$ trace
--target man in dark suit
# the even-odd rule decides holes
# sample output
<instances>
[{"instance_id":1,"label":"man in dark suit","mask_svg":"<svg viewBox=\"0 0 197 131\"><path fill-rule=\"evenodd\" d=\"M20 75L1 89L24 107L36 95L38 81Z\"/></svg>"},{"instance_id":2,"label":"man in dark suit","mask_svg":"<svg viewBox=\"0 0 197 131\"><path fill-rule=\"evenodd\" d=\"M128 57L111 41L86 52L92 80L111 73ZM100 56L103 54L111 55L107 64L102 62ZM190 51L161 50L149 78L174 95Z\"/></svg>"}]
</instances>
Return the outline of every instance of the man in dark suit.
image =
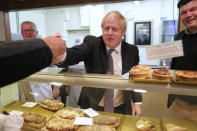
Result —
<instances>
[{"instance_id":1,"label":"man in dark suit","mask_svg":"<svg viewBox=\"0 0 197 131\"><path fill-rule=\"evenodd\" d=\"M135 65L139 64L139 59L138 48L135 46L122 41L122 37L125 35L126 29L126 21L124 17L117 11L112 11L105 16L103 20L101 25L102 29L102 36L98 37L90 36L86 36L83 43L80 45L75 46L71 48L67 48L67 52L66 59L62 65L66 67L69 65L73 65L79 63L80 61L84 61L85 67L87 73L92 73L107 74L108 68L108 54L108 50L113 49L115 50L112 53L113 62L114 70L114 74L123 74L127 72ZM118 90L114 89L114 100L113 105L115 114L116 113L139 115L141 114L141 110L140 106L142 99L141 93L137 93L132 91ZM80 98L79 103L82 108L88 108L90 107L96 110L104 111L104 103L105 93L106 89L102 88L92 88L84 87L81 94ZM133 109L131 101L135 102L134 103Z\"/></svg>"},{"instance_id":2,"label":"man in dark suit","mask_svg":"<svg viewBox=\"0 0 197 131\"><path fill-rule=\"evenodd\" d=\"M181 70L197 70L197 1L195 0L180 0L178 4L178 8L180 8L180 13L181 19L186 28L185 30L176 34L174 39L177 40L182 40L183 46L184 56L173 58L171 67L172 69ZM172 107L177 119L183 119L195 121L197 122L197 96L174 95L169 95L168 103L168 107L174 102L173 106Z\"/></svg>"},{"instance_id":3,"label":"man in dark suit","mask_svg":"<svg viewBox=\"0 0 197 131\"><path fill-rule=\"evenodd\" d=\"M15 41L4 41L6 42L0 41L0 81L0 87L1 87L24 78L48 66L52 64L57 64L62 58L66 48L65 47L65 41L55 36L51 36L41 39L34 39Z\"/></svg>"}]
</instances>

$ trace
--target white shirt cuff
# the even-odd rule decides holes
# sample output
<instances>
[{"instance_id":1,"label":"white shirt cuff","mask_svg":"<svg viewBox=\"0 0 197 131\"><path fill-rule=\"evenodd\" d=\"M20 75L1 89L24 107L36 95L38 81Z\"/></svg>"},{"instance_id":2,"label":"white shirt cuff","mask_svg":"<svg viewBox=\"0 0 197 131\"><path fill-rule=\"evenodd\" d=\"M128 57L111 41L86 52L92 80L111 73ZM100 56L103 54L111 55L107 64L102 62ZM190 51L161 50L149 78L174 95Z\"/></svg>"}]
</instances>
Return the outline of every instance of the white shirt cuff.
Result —
<instances>
[{"instance_id":1,"label":"white shirt cuff","mask_svg":"<svg viewBox=\"0 0 197 131\"><path fill-rule=\"evenodd\" d=\"M136 102L133 104L142 104L142 102Z\"/></svg>"}]
</instances>

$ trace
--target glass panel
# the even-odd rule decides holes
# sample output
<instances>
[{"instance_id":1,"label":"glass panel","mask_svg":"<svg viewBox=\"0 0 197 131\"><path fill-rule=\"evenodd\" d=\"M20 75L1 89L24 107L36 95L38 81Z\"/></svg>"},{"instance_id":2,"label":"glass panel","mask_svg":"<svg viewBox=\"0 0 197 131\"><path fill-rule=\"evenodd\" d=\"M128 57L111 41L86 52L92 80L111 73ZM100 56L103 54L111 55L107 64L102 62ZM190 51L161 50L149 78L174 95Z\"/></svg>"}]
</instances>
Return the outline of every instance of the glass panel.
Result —
<instances>
[{"instance_id":1,"label":"glass panel","mask_svg":"<svg viewBox=\"0 0 197 131\"><path fill-rule=\"evenodd\" d=\"M37 27L38 35L40 38L55 34L56 32L60 32L63 39L66 40L68 48L81 43L86 35L91 35L98 36L102 35L101 24L102 18L109 12L113 10L118 10L127 18L127 30L123 40L131 44L139 46L140 64L153 66L155 67L160 66L160 60L148 61L147 58L145 49L147 45L137 45L135 42L135 23L151 23L148 31L150 35L150 45L156 45L165 42L172 41L177 29L178 14L178 10L176 7L178 0L145 0L136 2L131 1L127 2L97 4L74 6L68 6L56 8L48 8L10 12L11 28L13 40L22 39L20 25L24 21L31 21L35 23ZM64 102L69 107L79 108L78 101L82 88L83 84L93 87L95 83L99 86L103 85L107 86L103 88L110 87L111 83L115 88L127 88L127 90L131 90L141 88L147 93L142 93L143 101L142 108L143 116L159 118L165 117L175 117L171 109L168 110L166 106L168 97L168 93L178 93L186 95L196 95L195 85L189 85L189 91L183 83L180 89L179 84L163 83L140 83L130 82L126 79L115 78L109 79L109 77L104 75L100 76L92 76L87 74L83 62L76 65L70 66L66 69L54 67L50 67L42 70L41 73L51 73L54 75L42 75L47 82L37 81L26 81L26 83L20 83L19 91L25 92L29 101L36 98L31 95L35 95L32 89L36 89L37 85L47 84L47 87L50 91L51 97ZM84 77L77 81L79 76L65 75L62 79L69 83L66 85L57 80L60 74L55 74L58 72L80 73L78 74ZM171 59L167 59L166 62L169 65ZM41 96L42 92L38 92L36 96ZM36 88L31 88L32 84ZM128 120L134 120L129 117ZM118 80L117 86L115 85ZM171 92L168 91L172 88ZM37 87L38 90L41 87ZM122 87L121 84L125 85ZM57 83L52 83L53 81Z\"/></svg>"}]
</instances>

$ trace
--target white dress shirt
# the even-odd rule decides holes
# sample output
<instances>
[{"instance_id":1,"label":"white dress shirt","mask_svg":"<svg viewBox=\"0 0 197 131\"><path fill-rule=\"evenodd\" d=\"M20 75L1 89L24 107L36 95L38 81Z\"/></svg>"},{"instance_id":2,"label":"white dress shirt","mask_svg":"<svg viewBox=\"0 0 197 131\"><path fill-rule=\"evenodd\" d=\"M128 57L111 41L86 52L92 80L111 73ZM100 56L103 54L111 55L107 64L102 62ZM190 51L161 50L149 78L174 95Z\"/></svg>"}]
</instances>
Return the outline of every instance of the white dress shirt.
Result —
<instances>
[{"instance_id":1,"label":"white dress shirt","mask_svg":"<svg viewBox=\"0 0 197 131\"><path fill-rule=\"evenodd\" d=\"M42 100L43 99L49 98L53 99L53 97L51 83L47 83L39 82L41 83L33 82L29 82L32 92L32 94L34 97L35 102L38 102ZM51 69L47 67L47 68L42 69L41 72L49 72L50 70ZM52 65L49 67L53 67L54 68L53 70L57 68L58 69L56 65Z\"/></svg>"},{"instance_id":2,"label":"white dress shirt","mask_svg":"<svg viewBox=\"0 0 197 131\"><path fill-rule=\"evenodd\" d=\"M32 92L32 94L34 97L35 102L38 102L42 100L42 99L51 98L51 99L53 98L52 93L52 89L50 84L48 83L40 83L30 82L29 81Z\"/></svg>"},{"instance_id":3,"label":"white dress shirt","mask_svg":"<svg viewBox=\"0 0 197 131\"><path fill-rule=\"evenodd\" d=\"M112 55L113 62L114 68L114 74L121 75L122 73L122 62L121 47L121 43L119 46L115 48L116 49L112 52L111 56ZM121 106L119 105L124 104L123 92L122 90L114 89L114 107ZM104 95L99 104L99 106L104 106ZM107 52L108 52L110 48L107 47Z\"/></svg>"}]
</instances>

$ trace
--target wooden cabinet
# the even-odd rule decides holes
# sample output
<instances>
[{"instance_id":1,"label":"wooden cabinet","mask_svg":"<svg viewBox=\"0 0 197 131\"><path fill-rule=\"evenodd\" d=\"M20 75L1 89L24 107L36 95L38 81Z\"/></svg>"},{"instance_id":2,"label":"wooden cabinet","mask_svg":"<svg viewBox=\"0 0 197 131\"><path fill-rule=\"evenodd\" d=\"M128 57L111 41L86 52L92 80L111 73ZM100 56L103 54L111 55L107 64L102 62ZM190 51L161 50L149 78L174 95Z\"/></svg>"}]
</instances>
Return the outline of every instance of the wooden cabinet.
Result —
<instances>
[{"instance_id":1,"label":"wooden cabinet","mask_svg":"<svg viewBox=\"0 0 197 131\"><path fill-rule=\"evenodd\" d=\"M6 11L15 10L28 9L35 8L52 7L62 6L69 5L73 5L86 4L95 3L114 2L120 2L120 0L6 0L8 1L3 1L0 6L0 10ZM123 0L121 1L125 1L127 0Z\"/></svg>"}]
</instances>

